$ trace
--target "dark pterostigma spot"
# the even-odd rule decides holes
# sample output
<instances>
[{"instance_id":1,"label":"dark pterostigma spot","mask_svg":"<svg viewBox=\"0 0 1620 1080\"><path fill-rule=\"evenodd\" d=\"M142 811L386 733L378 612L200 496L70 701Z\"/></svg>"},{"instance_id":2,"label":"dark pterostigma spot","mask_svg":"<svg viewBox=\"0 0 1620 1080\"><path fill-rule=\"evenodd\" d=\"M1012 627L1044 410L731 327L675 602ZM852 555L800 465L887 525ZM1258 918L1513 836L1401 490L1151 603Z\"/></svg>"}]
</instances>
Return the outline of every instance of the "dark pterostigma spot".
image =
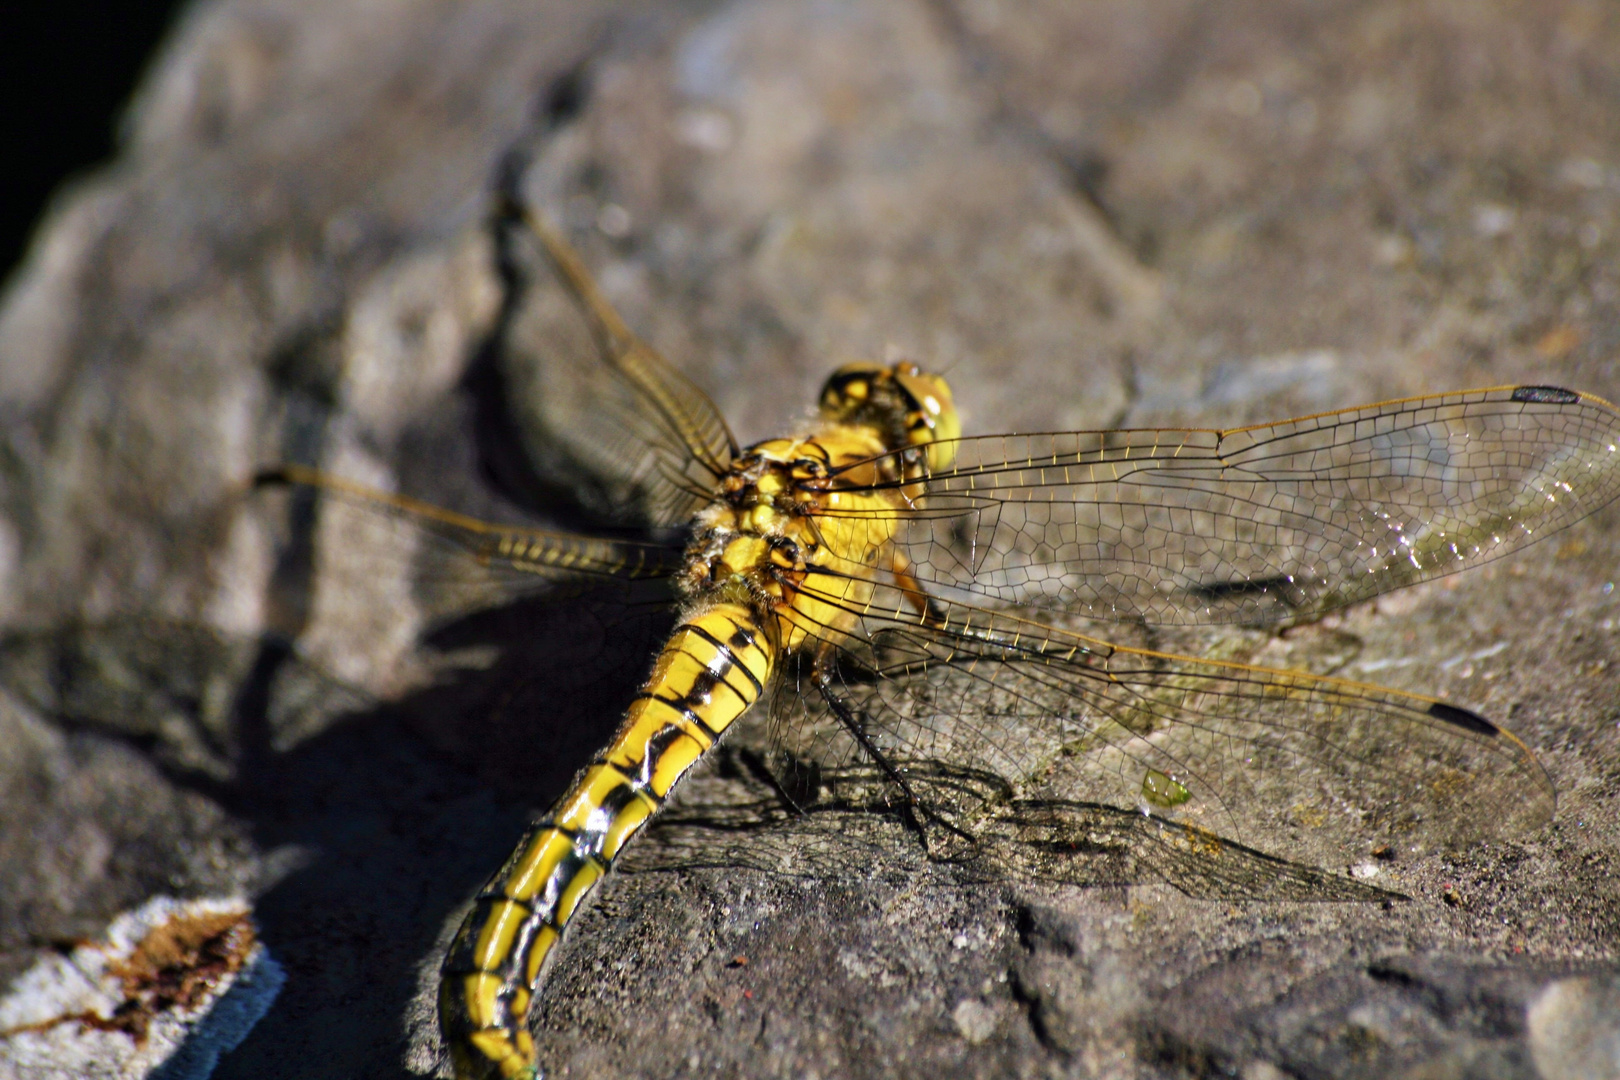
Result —
<instances>
[{"instance_id":1,"label":"dark pterostigma spot","mask_svg":"<svg viewBox=\"0 0 1620 1080\"><path fill-rule=\"evenodd\" d=\"M291 477L289 471L284 467L275 467L259 471L252 479L252 487L259 488L285 486L292 486L295 482Z\"/></svg>"},{"instance_id":2,"label":"dark pterostigma spot","mask_svg":"<svg viewBox=\"0 0 1620 1080\"><path fill-rule=\"evenodd\" d=\"M1486 719L1471 711L1440 702L1430 704L1429 714L1437 719L1453 724L1473 733L1490 736L1499 734L1500 729Z\"/></svg>"},{"instance_id":3,"label":"dark pterostigma spot","mask_svg":"<svg viewBox=\"0 0 1620 1080\"><path fill-rule=\"evenodd\" d=\"M1557 387L1545 386L1522 386L1514 389L1510 399L1515 402L1566 405L1578 403L1581 396L1576 392Z\"/></svg>"}]
</instances>

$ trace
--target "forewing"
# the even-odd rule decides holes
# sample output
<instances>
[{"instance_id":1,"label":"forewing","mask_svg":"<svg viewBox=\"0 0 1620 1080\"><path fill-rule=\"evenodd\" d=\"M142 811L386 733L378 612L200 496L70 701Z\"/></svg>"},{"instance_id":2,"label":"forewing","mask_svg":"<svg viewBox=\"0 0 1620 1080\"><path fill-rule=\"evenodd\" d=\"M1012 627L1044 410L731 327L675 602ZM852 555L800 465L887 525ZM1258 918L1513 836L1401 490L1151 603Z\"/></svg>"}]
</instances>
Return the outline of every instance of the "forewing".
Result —
<instances>
[{"instance_id":1,"label":"forewing","mask_svg":"<svg viewBox=\"0 0 1620 1080\"><path fill-rule=\"evenodd\" d=\"M912 522L898 543L916 579L940 599L1070 611L1095 619L1141 619L1160 625L1268 621L1311 616L1509 554L1612 501L1620 491L1620 414L1602 399L1550 387L1505 387L1401 400L1237 430L1134 430L961 439L953 467L927 478Z\"/></svg>"},{"instance_id":2,"label":"forewing","mask_svg":"<svg viewBox=\"0 0 1620 1080\"><path fill-rule=\"evenodd\" d=\"M830 691L848 706L863 729L859 740L830 712L813 686L787 686L778 715L778 736L791 759L845 763L862 756L861 740L892 761L967 763L1007 779L1014 799L1146 809L1208 835L1212 844L1232 840L1317 865L1342 865L1384 843L1406 850L1457 846L1486 838L1525 835L1551 818L1554 788L1529 750L1517 738L1469 712L1431 699L1338 679L1115 646L1002 614L941 602L928 620L863 610L860 631L843 644L848 661L832 670Z\"/></svg>"},{"instance_id":3,"label":"forewing","mask_svg":"<svg viewBox=\"0 0 1620 1080\"><path fill-rule=\"evenodd\" d=\"M541 216L514 206L503 218L504 263L512 292L498 347L508 402L537 481L566 488L595 515L615 523L660 528L682 528L707 501L737 449L722 415L704 392L631 332L598 289L577 253Z\"/></svg>"}]
</instances>

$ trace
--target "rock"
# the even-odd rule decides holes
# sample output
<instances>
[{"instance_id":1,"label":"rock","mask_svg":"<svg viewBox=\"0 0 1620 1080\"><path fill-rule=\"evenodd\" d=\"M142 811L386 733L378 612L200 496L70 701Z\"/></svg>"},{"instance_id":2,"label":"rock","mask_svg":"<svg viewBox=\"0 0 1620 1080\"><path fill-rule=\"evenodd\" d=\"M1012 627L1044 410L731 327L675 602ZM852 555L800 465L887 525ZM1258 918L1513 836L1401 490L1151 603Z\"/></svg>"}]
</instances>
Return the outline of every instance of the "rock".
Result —
<instances>
[{"instance_id":1,"label":"rock","mask_svg":"<svg viewBox=\"0 0 1620 1080\"><path fill-rule=\"evenodd\" d=\"M1615 1019L1620 1013L1620 985L1611 973L1601 976L1580 976L1547 983L1528 1006L1527 1023L1531 1056L1541 1075L1551 1080L1613 1074L1620 1065L1620 1026Z\"/></svg>"},{"instance_id":2,"label":"rock","mask_svg":"<svg viewBox=\"0 0 1620 1080\"><path fill-rule=\"evenodd\" d=\"M514 186L564 225L626 319L716 399L745 441L793 428L833 363L907 355L947 371L971 431L1251 421L1431 390L1529 380L1620 396L1610 359L1620 340L1620 124L1602 91L1619 76L1617 30L1595 4L1355 5L1132 3L723 0L712 3L217 0L192 7L140 93L120 159L58 200L0 306L0 772L0 972L20 975L53 939L89 936L151 896L250 895L264 946L288 974L276 1003L215 1075L344 1076L443 1068L431 1009L435 967L464 901L609 731L660 630L581 594L541 619L531 603L463 617L473 583L421 571L439 552L385 523L251 487L260 467L298 460L485 516L573 525L601 518L615 494L588 481L593 445L559 443L558 396L526 362L569 345L543 303L519 310L489 217L494 189ZM1585 1075L1612 1059L1618 916L1614 507L1518 558L1337 615L1331 628L1241 645L1321 670L1445 697L1510 725L1544 760L1563 800L1550 830L1459 853L1358 862L1354 882L1412 897L1385 903L1216 898L1107 862L1088 887L1026 879L968 880L928 862L894 821L793 822L694 849L690 821L655 828L640 860L609 880L562 950L536 1011L545 1061L572 1076L1211 1075ZM743 806L748 772L733 758L693 788L692 806Z\"/></svg>"},{"instance_id":3,"label":"rock","mask_svg":"<svg viewBox=\"0 0 1620 1080\"><path fill-rule=\"evenodd\" d=\"M212 1074L221 1056L235 1048L272 1006L286 975L258 941L247 906L240 898L178 902L160 895L112 921L103 940L80 942L70 951L46 957L17 980L12 992L0 1001L0 1029L7 1033L0 1075L34 1080L155 1074L173 1080L197 1080Z\"/></svg>"}]
</instances>

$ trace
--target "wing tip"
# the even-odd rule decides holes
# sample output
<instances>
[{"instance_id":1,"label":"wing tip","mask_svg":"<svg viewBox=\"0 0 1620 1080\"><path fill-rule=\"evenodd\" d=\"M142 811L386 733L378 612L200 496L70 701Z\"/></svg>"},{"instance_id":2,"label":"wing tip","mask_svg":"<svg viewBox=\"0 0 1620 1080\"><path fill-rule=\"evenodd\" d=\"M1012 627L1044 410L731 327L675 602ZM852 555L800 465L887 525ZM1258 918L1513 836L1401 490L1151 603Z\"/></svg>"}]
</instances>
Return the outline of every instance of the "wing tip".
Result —
<instances>
[{"instance_id":1,"label":"wing tip","mask_svg":"<svg viewBox=\"0 0 1620 1080\"><path fill-rule=\"evenodd\" d=\"M1466 709L1437 701L1430 705L1428 711L1430 716L1475 734L1486 736L1495 736L1503 733L1499 727L1478 714Z\"/></svg>"}]
</instances>

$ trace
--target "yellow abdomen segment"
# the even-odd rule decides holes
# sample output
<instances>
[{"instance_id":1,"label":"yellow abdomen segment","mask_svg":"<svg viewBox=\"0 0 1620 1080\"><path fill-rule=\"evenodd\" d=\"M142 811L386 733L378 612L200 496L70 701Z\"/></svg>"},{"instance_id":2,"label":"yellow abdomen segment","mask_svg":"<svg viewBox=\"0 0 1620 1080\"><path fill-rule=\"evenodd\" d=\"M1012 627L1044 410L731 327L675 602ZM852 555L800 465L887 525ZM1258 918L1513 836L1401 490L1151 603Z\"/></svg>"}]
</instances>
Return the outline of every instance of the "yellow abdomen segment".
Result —
<instances>
[{"instance_id":1,"label":"yellow abdomen segment","mask_svg":"<svg viewBox=\"0 0 1620 1080\"><path fill-rule=\"evenodd\" d=\"M682 776L762 693L777 651L747 607L721 603L681 623L660 653L650 677L610 744L596 761L583 770L543 819L531 826L508 861L479 894L443 964L439 1016L459 1077L519 1079L538 1076L526 1016L544 961L570 919L628 840L657 812Z\"/></svg>"}]
</instances>

